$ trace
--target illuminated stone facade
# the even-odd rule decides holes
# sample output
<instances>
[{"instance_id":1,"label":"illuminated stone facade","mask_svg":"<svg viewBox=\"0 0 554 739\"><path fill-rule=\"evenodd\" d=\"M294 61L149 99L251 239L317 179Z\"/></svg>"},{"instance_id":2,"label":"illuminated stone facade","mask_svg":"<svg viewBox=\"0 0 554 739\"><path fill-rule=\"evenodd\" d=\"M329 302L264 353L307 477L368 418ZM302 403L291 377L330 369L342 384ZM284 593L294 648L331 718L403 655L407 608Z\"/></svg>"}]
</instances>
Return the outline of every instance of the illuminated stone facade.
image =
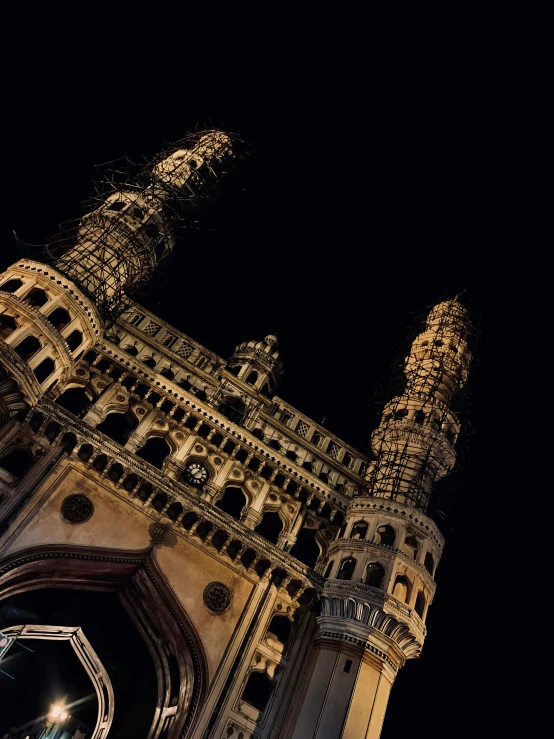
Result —
<instances>
[{"instance_id":1,"label":"illuminated stone facade","mask_svg":"<svg viewBox=\"0 0 554 739\"><path fill-rule=\"evenodd\" d=\"M159 701L143 737L202 739L378 739L392 682L407 659L419 656L425 637L425 618L435 593L434 577L445 540L425 511L430 485L452 469L458 424L448 405L452 395L465 381L470 356L465 341L467 315L456 300L434 308L406 363L407 386L404 395L391 401L374 436L372 461L275 395L283 370L276 336L240 344L228 360L220 357L126 297L134 282L145 282L175 242L165 213L168 177L179 190L231 144L225 135L214 133L194 150L178 149L156 163L149 187L111 195L96 213L85 218L75 245L54 266L23 258L0 276L0 598L35 587L116 590L147 642L158 675ZM90 675L103 704L94 737L108 736L117 696L111 688L109 670ZM125 297L125 310L113 322L104 313Z\"/></svg>"}]
</instances>

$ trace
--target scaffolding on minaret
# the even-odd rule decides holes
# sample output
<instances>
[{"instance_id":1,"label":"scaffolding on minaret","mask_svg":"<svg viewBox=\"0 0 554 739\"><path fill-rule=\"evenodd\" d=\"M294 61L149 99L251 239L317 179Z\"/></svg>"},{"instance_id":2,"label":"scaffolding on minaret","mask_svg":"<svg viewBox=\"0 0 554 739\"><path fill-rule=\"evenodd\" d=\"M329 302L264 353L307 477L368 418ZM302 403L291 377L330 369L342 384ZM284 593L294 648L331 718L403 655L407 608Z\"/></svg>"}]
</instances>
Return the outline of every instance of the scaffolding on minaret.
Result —
<instances>
[{"instance_id":1,"label":"scaffolding on minaret","mask_svg":"<svg viewBox=\"0 0 554 739\"><path fill-rule=\"evenodd\" d=\"M366 477L370 495L399 501L425 512L429 504L432 486L447 475L453 468L456 460L454 449L460 430L459 421L451 406L454 397L465 385L472 356L467 340L474 334L467 309L455 299L437 304L431 309L424 326L412 343L408 354L402 363L403 390L385 405L379 426L372 434L371 447L374 459L369 465Z\"/></svg>"},{"instance_id":2,"label":"scaffolding on minaret","mask_svg":"<svg viewBox=\"0 0 554 739\"><path fill-rule=\"evenodd\" d=\"M196 222L196 216L215 200L220 184L235 168L239 156L237 152L239 141L235 135L218 130L204 130L190 134L159 154L146 166L139 169L130 162L112 167L97 185L96 191L88 202L88 212L78 220L62 225L58 234L48 244L37 258L50 264L76 282L95 302L105 320L114 319L129 307L131 300L166 263L184 229Z\"/></svg>"}]
</instances>

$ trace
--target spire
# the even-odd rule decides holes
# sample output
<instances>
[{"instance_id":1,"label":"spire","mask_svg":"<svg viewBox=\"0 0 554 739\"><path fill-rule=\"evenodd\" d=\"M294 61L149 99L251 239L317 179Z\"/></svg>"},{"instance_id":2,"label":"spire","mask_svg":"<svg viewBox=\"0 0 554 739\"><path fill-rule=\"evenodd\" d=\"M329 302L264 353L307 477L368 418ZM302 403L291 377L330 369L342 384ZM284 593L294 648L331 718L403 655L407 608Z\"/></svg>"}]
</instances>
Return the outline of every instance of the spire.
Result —
<instances>
[{"instance_id":1,"label":"spire","mask_svg":"<svg viewBox=\"0 0 554 739\"><path fill-rule=\"evenodd\" d=\"M406 386L403 394L393 399L385 406L380 425L372 434L372 450L377 459L368 469L369 495L390 498L426 511L432 484L448 474L455 464L454 446L459 432L459 421L450 408L451 397L466 383L471 356L467 343L467 338L471 328L467 309L455 299L437 304L429 313L423 331L415 339L405 360L404 371Z\"/></svg>"}]
</instances>

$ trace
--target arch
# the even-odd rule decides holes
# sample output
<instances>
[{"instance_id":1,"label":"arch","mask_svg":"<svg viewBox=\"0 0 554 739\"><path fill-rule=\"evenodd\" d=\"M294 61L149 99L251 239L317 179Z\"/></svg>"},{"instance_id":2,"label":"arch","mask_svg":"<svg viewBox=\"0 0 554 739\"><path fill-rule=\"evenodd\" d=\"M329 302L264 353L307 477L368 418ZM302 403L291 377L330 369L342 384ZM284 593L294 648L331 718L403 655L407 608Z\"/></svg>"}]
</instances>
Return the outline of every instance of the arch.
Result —
<instances>
[{"instance_id":1,"label":"arch","mask_svg":"<svg viewBox=\"0 0 554 739\"><path fill-rule=\"evenodd\" d=\"M324 577L327 578L329 577L334 564L334 562L332 559L328 564L324 574Z\"/></svg>"},{"instance_id":2,"label":"arch","mask_svg":"<svg viewBox=\"0 0 554 739\"><path fill-rule=\"evenodd\" d=\"M361 520L354 523L351 531L350 538L352 539L361 540L365 539L368 529L368 522Z\"/></svg>"},{"instance_id":3,"label":"arch","mask_svg":"<svg viewBox=\"0 0 554 739\"><path fill-rule=\"evenodd\" d=\"M253 385L258 381L259 376L257 371L251 371L248 375L246 379L246 383Z\"/></svg>"},{"instance_id":4,"label":"arch","mask_svg":"<svg viewBox=\"0 0 554 739\"><path fill-rule=\"evenodd\" d=\"M286 615L275 614L272 619L268 627L267 634L283 645L287 644L292 634L293 628L292 623Z\"/></svg>"},{"instance_id":5,"label":"arch","mask_svg":"<svg viewBox=\"0 0 554 739\"><path fill-rule=\"evenodd\" d=\"M356 559L350 556L344 559L343 559L339 567L336 577L336 579L347 580L351 580L357 563Z\"/></svg>"},{"instance_id":6,"label":"arch","mask_svg":"<svg viewBox=\"0 0 554 739\"><path fill-rule=\"evenodd\" d=\"M141 358L142 363L146 365L148 367L152 369L156 368L157 362L152 356L148 356L150 357Z\"/></svg>"},{"instance_id":7,"label":"arch","mask_svg":"<svg viewBox=\"0 0 554 739\"><path fill-rule=\"evenodd\" d=\"M304 528L299 533L295 544L291 549L290 554L309 567L314 568L321 551L316 541L317 530Z\"/></svg>"},{"instance_id":8,"label":"arch","mask_svg":"<svg viewBox=\"0 0 554 739\"><path fill-rule=\"evenodd\" d=\"M416 537L412 535L405 536L405 539L402 548L405 554L415 559L418 551L419 545Z\"/></svg>"},{"instance_id":9,"label":"arch","mask_svg":"<svg viewBox=\"0 0 554 739\"><path fill-rule=\"evenodd\" d=\"M71 332L69 336L66 338L66 342L70 350L73 352L82 344L83 340L83 336L80 330L75 329L75 330Z\"/></svg>"},{"instance_id":10,"label":"arch","mask_svg":"<svg viewBox=\"0 0 554 739\"><path fill-rule=\"evenodd\" d=\"M280 451L281 449L281 445L278 440L274 439L271 439L268 444L268 446L275 450Z\"/></svg>"},{"instance_id":11,"label":"arch","mask_svg":"<svg viewBox=\"0 0 554 739\"><path fill-rule=\"evenodd\" d=\"M48 302L49 298L47 294L43 289L39 288L34 288L25 296L24 301L31 305L35 307L41 307Z\"/></svg>"},{"instance_id":12,"label":"arch","mask_svg":"<svg viewBox=\"0 0 554 739\"><path fill-rule=\"evenodd\" d=\"M17 447L9 450L0 460L0 466L5 470L11 474L17 479L21 479L34 464L36 459L28 448Z\"/></svg>"},{"instance_id":13,"label":"arch","mask_svg":"<svg viewBox=\"0 0 554 739\"><path fill-rule=\"evenodd\" d=\"M410 584L408 579L403 575L397 575L395 579L392 595L400 600L404 602L408 602L409 596Z\"/></svg>"},{"instance_id":14,"label":"arch","mask_svg":"<svg viewBox=\"0 0 554 739\"><path fill-rule=\"evenodd\" d=\"M113 412L106 415L105 419L95 428L99 431L118 443L124 446L130 434L138 424L138 420L134 415L129 412Z\"/></svg>"},{"instance_id":15,"label":"arch","mask_svg":"<svg viewBox=\"0 0 554 739\"><path fill-rule=\"evenodd\" d=\"M434 569L435 567L434 560L433 556L431 552L427 552L425 555L424 564L424 566L427 570L432 577L434 574Z\"/></svg>"},{"instance_id":16,"label":"arch","mask_svg":"<svg viewBox=\"0 0 554 739\"><path fill-rule=\"evenodd\" d=\"M240 372L241 368L241 365L235 365L233 366L228 368L228 371L237 377Z\"/></svg>"},{"instance_id":17,"label":"arch","mask_svg":"<svg viewBox=\"0 0 554 739\"><path fill-rule=\"evenodd\" d=\"M34 336L30 335L26 337L14 347L14 351L18 354L23 361L26 361L33 355L42 348L41 342Z\"/></svg>"},{"instance_id":18,"label":"arch","mask_svg":"<svg viewBox=\"0 0 554 739\"><path fill-rule=\"evenodd\" d=\"M91 681L94 687L98 704L97 722L90 739L106 736L109 731L113 720L115 705L114 692L110 678L104 666L81 628L73 626L57 625L24 624L4 628L2 633L9 638L20 641L30 639L68 641Z\"/></svg>"},{"instance_id":19,"label":"arch","mask_svg":"<svg viewBox=\"0 0 554 739\"><path fill-rule=\"evenodd\" d=\"M49 441L52 442L54 441L61 431L61 425L54 421L51 421L45 428L44 434Z\"/></svg>"},{"instance_id":20,"label":"arch","mask_svg":"<svg viewBox=\"0 0 554 739\"><path fill-rule=\"evenodd\" d=\"M382 545L387 546L393 546L395 542L396 536L396 531L391 525L386 524L384 525L378 526L375 536L375 542Z\"/></svg>"},{"instance_id":21,"label":"arch","mask_svg":"<svg viewBox=\"0 0 554 739\"><path fill-rule=\"evenodd\" d=\"M85 415L92 402L92 396L82 387L74 387L66 389L55 401L59 405L67 410L76 416L81 417Z\"/></svg>"},{"instance_id":22,"label":"arch","mask_svg":"<svg viewBox=\"0 0 554 739\"><path fill-rule=\"evenodd\" d=\"M423 591L419 591L417 595L414 609L419 616L419 617L423 619L425 611L426 601Z\"/></svg>"},{"instance_id":23,"label":"arch","mask_svg":"<svg viewBox=\"0 0 554 739\"><path fill-rule=\"evenodd\" d=\"M230 486L225 489L223 496L216 502L216 507L220 509L237 520L240 520L241 513L248 502L248 498L240 487Z\"/></svg>"},{"instance_id":24,"label":"arch","mask_svg":"<svg viewBox=\"0 0 554 739\"><path fill-rule=\"evenodd\" d=\"M159 571L150 551L128 552L71 546L42 546L19 552L4 560L0 580L0 602L13 595L30 591L36 593L42 590L60 589L67 593L73 593L78 590L88 597L103 596L116 598L123 605L123 609L135 624L153 662L154 674L158 676L157 706L154 700L152 715L148 713L138 732L153 739L166 739L171 731L171 736L185 736L194 722L200 708L204 703L208 681L207 661L200 639L182 607L167 585L163 574ZM137 736L137 726L133 731L123 731L122 736ZM48 603L57 601L50 595ZM109 675L111 665L105 662ZM113 675L116 702L117 689ZM159 638L160 633L164 635L163 643ZM73 584L67 589L68 579Z\"/></svg>"},{"instance_id":25,"label":"arch","mask_svg":"<svg viewBox=\"0 0 554 739\"><path fill-rule=\"evenodd\" d=\"M260 428L256 428L251 432L254 437L259 439L263 441L264 439L264 434L262 429Z\"/></svg>"},{"instance_id":26,"label":"arch","mask_svg":"<svg viewBox=\"0 0 554 739\"><path fill-rule=\"evenodd\" d=\"M46 357L38 366L34 368L33 372L40 385L54 372L55 366L54 360L50 357Z\"/></svg>"},{"instance_id":27,"label":"arch","mask_svg":"<svg viewBox=\"0 0 554 739\"><path fill-rule=\"evenodd\" d=\"M61 307L57 307L47 316L48 320L53 324L56 330L60 331L71 322L71 317L69 313L66 309Z\"/></svg>"},{"instance_id":28,"label":"arch","mask_svg":"<svg viewBox=\"0 0 554 739\"><path fill-rule=\"evenodd\" d=\"M165 460L171 452L171 449L165 438L153 436L148 438L143 447L136 452L137 456L143 459L159 469L161 469Z\"/></svg>"},{"instance_id":29,"label":"arch","mask_svg":"<svg viewBox=\"0 0 554 739\"><path fill-rule=\"evenodd\" d=\"M134 345L128 345L124 347L124 351L131 356L136 357L138 354L138 350L136 346Z\"/></svg>"},{"instance_id":30,"label":"arch","mask_svg":"<svg viewBox=\"0 0 554 739\"><path fill-rule=\"evenodd\" d=\"M170 369L171 368L165 367L161 369L160 374L166 378L172 381L175 377L175 373Z\"/></svg>"},{"instance_id":31,"label":"arch","mask_svg":"<svg viewBox=\"0 0 554 739\"><path fill-rule=\"evenodd\" d=\"M252 670L249 676L242 694L242 700L261 712L265 710L269 702L273 689L273 683L265 671L261 672L257 670Z\"/></svg>"},{"instance_id":32,"label":"arch","mask_svg":"<svg viewBox=\"0 0 554 739\"><path fill-rule=\"evenodd\" d=\"M18 327L17 323L13 317L5 313L0 315L0 339L5 339L11 335Z\"/></svg>"},{"instance_id":33,"label":"arch","mask_svg":"<svg viewBox=\"0 0 554 739\"><path fill-rule=\"evenodd\" d=\"M13 278L8 280L0 286L0 290L6 292L13 293L17 291L23 284L22 280L15 278Z\"/></svg>"},{"instance_id":34,"label":"arch","mask_svg":"<svg viewBox=\"0 0 554 739\"><path fill-rule=\"evenodd\" d=\"M254 530L254 531L262 536L272 543L277 544L279 535L283 529L283 522L277 512L267 511L269 512L264 513L262 520Z\"/></svg>"},{"instance_id":35,"label":"arch","mask_svg":"<svg viewBox=\"0 0 554 739\"><path fill-rule=\"evenodd\" d=\"M385 574L384 568L377 562L369 562L366 567L363 579L364 584L374 587L380 588Z\"/></svg>"}]
</instances>

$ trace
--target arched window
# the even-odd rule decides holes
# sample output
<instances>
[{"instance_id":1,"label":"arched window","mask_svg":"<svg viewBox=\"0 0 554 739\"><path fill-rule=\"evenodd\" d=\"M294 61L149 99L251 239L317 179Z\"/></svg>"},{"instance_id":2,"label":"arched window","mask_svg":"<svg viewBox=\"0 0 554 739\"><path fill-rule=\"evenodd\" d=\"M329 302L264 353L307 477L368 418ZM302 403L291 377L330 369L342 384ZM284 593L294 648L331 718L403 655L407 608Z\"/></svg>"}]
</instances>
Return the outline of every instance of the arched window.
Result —
<instances>
[{"instance_id":1,"label":"arched window","mask_svg":"<svg viewBox=\"0 0 554 739\"><path fill-rule=\"evenodd\" d=\"M291 555L313 569L315 565L320 552L319 548L315 540L316 530L312 529L301 529L298 535L297 540L290 552Z\"/></svg>"},{"instance_id":2,"label":"arched window","mask_svg":"<svg viewBox=\"0 0 554 739\"><path fill-rule=\"evenodd\" d=\"M136 357L138 354L138 350L136 346L132 345L127 345L129 346L124 347L124 351L131 356Z\"/></svg>"},{"instance_id":3,"label":"arched window","mask_svg":"<svg viewBox=\"0 0 554 739\"><path fill-rule=\"evenodd\" d=\"M6 453L5 456L0 459L0 467L13 475L20 480L24 475L36 461L29 449L23 448L14 448Z\"/></svg>"},{"instance_id":4,"label":"arched window","mask_svg":"<svg viewBox=\"0 0 554 739\"><path fill-rule=\"evenodd\" d=\"M70 412L77 416L82 417L88 409L92 401L92 399L82 387L74 387L66 390L56 399L56 403Z\"/></svg>"},{"instance_id":5,"label":"arched window","mask_svg":"<svg viewBox=\"0 0 554 739\"><path fill-rule=\"evenodd\" d=\"M104 420L97 426L97 429L116 442L124 446L131 432L138 424L138 419L129 413L112 412L108 414Z\"/></svg>"},{"instance_id":6,"label":"arched window","mask_svg":"<svg viewBox=\"0 0 554 739\"><path fill-rule=\"evenodd\" d=\"M353 526L351 533L350 538L360 540L365 539L367 533L368 527L367 522L363 521L357 521Z\"/></svg>"},{"instance_id":7,"label":"arched window","mask_svg":"<svg viewBox=\"0 0 554 739\"><path fill-rule=\"evenodd\" d=\"M324 577L327 578L329 577L334 563L333 559L332 561L329 562L325 571Z\"/></svg>"},{"instance_id":8,"label":"arched window","mask_svg":"<svg viewBox=\"0 0 554 739\"><path fill-rule=\"evenodd\" d=\"M48 301L48 297L46 293L43 289L38 288L34 288L28 293L24 299L28 304L36 307L40 307L44 305Z\"/></svg>"},{"instance_id":9,"label":"arched window","mask_svg":"<svg viewBox=\"0 0 554 739\"><path fill-rule=\"evenodd\" d=\"M142 448L137 452L137 456L143 459L159 469L161 469L166 458L171 451L169 446L163 438L157 437L150 437Z\"/></svg>"},{"instance_id":10,"label":"arched window","mask_svg":"<svg viewBox=\"0 0 554 739\"><path fill-rule=\"evenodd\" d=\"M310 472L313 472L312 464L310 461L306 460L302 463L302 467Z\"/></svg>"},{"instance_id":11,"label":"arched window","mask_svg":"<svg viewBox=\"0 0 554 739\"><path fill-rule=\"evenodd\" d=\"M393 546L395 541L396 535L394 528L388 525L383 525L378 527L376 533L375 538L375 542L386 546Z\"/></svg>"},{"instance_id":12,"label":"arched window","mask_svg":"<svg viewBox=\"0 0 554 739\"><path fill-rule=\"evenodd\" d=\"M35 376L38 382L41 384L53 373L55 368L55 363L50 357L46 357L33 371Z\"/></svg>"},{"instance_id":13,"label":"arched window","mask_svg":"<svg viewBox=\"0 0 554 739\"><path fill-rule=\"evenodd\" d=\"M414 422L418 424L423 424L425 419L425 414L423 410L419 409L414 415Z\"/></svg>"},{"instance_id":14,"label":"arched window","mask_svg":"<svg viewBox=\"0 0 554 739\"><path fill-rule=\"evenodd\" d=\"M41 348L41 344L39 340L34 336L26 336L13 350L20 356L23 361L26 361L33 355Z\"/></svg>"},{"instance_id":15,"label":"arched window","mask_svg":"<svg viewBox=\"0 0 554 739\"><path fill-rule=\"evenodd\" d=\"M3 313L0 317L0 338L4 339L11 335L17 328L17 323L13 317Z\"/></svg>"},{"instance_id":16,"label":"arched window","mask_svg":"<svg viewBox=\"0 0 554 739\"><path fill-rule=\"evenodd\" d=\"M416 598L415 606L415 610L418 615L423 618L425 610L426 600L423 591L419 591Z\"/></svg>"},{"instance_id":17,"label":"arched window","mask_svg":"<svg viewBox=\"0 0 554 739\"><path fill-rule=\"evenodd\" d=\"M169 368L163 368L160 372L160 374L168 379L173 380L175 376L175 373Z\"/></svg>"},{"instance_id":18,"label":"arched window","mask_svg":"<svg viewBox=\"0 0 554 739\"><path fill-rule=\"evenodd\" d=\"M275 439L271 439L268 444L269 447L278 451L281 449L281 444Z\"/></svg>"},{"instance_id":19,"label":"arched window","mask_svg":"<svg viewBox=\"0 0 554 739\"><path fill-rule=\"evenodd\" d=\"M272 543L277 544L279 535L283 528L283 524L277 512L266 512L263 516L262 520L255 529L255 532L259 534Z\"/></svg>"},{"instance_id":20,"label":"arched window","mask_svg":"<svg viewBox=\"0 0 554 739\"><path fill-rule=\"evenodd\" d=\"M395 581L393 592L393 596L404 602L407 602L409 594L409 581L405 576L401 575L397 575Z\"/></svg>"},{"instance_id":21,"label":"arched window","mask_svg":"<svg viewBox=\"0 0 554 739\"><path fill-rule=\"evenodd\" d=\"M327 472L321 471L320 472L318 476L324 483L328 484L329 482L329 478Z\"/></svg>"},{"instance_id":22,"label":"arched window","mask_svg":"<svg viewBox=\"0 0 554 739\"><path fill-rule=\"evenodd\" d=\"M246 379L246 383L253 385L258 381L258 373L255 371L251 371L253 372L250 372Z\"/></svg>"},{"instance_id":23,"label":"arched window","mask_svg":"<svg viewBox=\"0 0 554 739\"><path fill-rule=\"evenodd\" d=\"M350 467L352 463L353 459L351 455L347 452L345 452L345 453L342 460L343 465Z\"/></svg>"},{"instance_id":24,"label":"arched window","mask_svg":"<svg viewBox=\"0 0 554 739\"><path fill-rule=\"evenodd\" d=\"M268 635L285 646L289 640L292 633L292 624L288 617L281 615L275 615L270 622L268 629Z\"/></svg>"},{"instance_id":25,"label":"arched window","mask_svg":"<svg viewBox=\"0 0 554 739\"><path fill-rule=\"evenodd\" d=\"M16 292L24 283L19 279L14 278L7 281L2 285L0 286L0 290L7 292L12 293Z\"/></svg>"},{"instance_id":26,"label":"arched window","mask_svg":"<svg viewBox=\"0 0 554 739\"><path fill-rule=\"evenodd\" d=\"M418 544L417 540L415 536L410 535L406 536L403 547L402 546L403 551L411 557L415 559L418 549Z\"/></svg>"},{"instance_id":27,"label":"arched window","mask_svg":"<svg viewBox=\"0 0 554 739\"><path fill-rule=\"evenodd\" d=\"M434 559L431 553L427 552L425 556L424 562L424 566L433 577L434 571Z\"/></svg>"},{"instance_id":28,"label":"arched window","mask_svg":"<svg viewBox=\"0 0 554 739\"><path fill-rule=\"evenodd\" d=\"M378 588L380 587L385 573L384 569L379 563L375 562L371 562L367 564L366 569L364 575L363 582L367 585Z\"/></svg>"},{"instance_id":29,"label":"arched window","mask_svg":"<svg viewBox=\"0 0 554 739\"><path fill-rule=\"evenodd\" d=\"M252 435L257 438L263 441L264 440L264 436L263 432L261 428L256 428L252 431Z\"/></svg>"},{"instance_id":30,"label":"arched window","mask_svg":"<svg viewBox=\"0 0 554 739\"><path fill-rule=\"evenodd\" d=\"M157 363L157 361L152 357L145 357L140 359L147 367L154 369Z\"/></svg>"},{"instance_id":31,"label":"arched window","mask_svg":"<svg viewBox=\"0 0 554 739\"><path fill-rule=\"evenodd\" d=\"M341 562L337 575L337 579L346 580L351 580L356 566L356 559L352 557L348 557Z\"/></svg>"},{"instance_id":32,"label":"arched window","mask_svg":"<svg viewBox=\"0 0 554 739\"><path fill-rule=\"evenodd\" d=\"M64 308L58 307L47 316L48 320L53 324L56 330L60 331L66 326L70 323L71 319L70 314Z\"/></svg>"},{"instance_id":33,"label":"arched window","mask_svg":"<svg viewBox=\"0 0 554 739\"><path fill-rule=\"evenodd\" d=\"M216 503L216 507L222 510L235 519L239 520L242 511L247 502L247 499L242 490L237 487L232 486L226 488L224 494L220 500Z\"/></svg>"},{"instance_id":34,"label":"arched window","mask_svg":"<svg viewBox=\"0 0 554 739\"><path fill-rule=\"evenodd\" d=\"M242 700L249 704L262 713L265 709L270 699L273 687L273 683L265 672L252 671L249 677L242 695Z\"/></svg>"},{"instance_id":35,"label":"arched window","mask_svg":"<svg viewBox=\"0 0 554 739\"><path fill-rule=\"evenodd\" d=\"M240 373L241 367L240 365L236 365L234 366L229 368L229 372L236 376Z\"/></svg>"},{"instance_id":36,"label":"arched window","mask_svg":"<svg viewBox=\"0 0 554 739\"><path fill-rule=\"evenodd\" d=\"M83 340L82 334L79 330L75 330L67 337L66 342L68 344L69 348L72 352L76 350L81 344Z\"/></svg>"},{"instance_id":37,"label":"arched window","mask_svg":"<svg viewBox=\"0 0 554 739\"><path fill-rule=\"evenodd\" d=\"M285 456L295 462L297 461L297 453L292 450L288 450L285 454Z\"/></svg>"}]
</instances>

